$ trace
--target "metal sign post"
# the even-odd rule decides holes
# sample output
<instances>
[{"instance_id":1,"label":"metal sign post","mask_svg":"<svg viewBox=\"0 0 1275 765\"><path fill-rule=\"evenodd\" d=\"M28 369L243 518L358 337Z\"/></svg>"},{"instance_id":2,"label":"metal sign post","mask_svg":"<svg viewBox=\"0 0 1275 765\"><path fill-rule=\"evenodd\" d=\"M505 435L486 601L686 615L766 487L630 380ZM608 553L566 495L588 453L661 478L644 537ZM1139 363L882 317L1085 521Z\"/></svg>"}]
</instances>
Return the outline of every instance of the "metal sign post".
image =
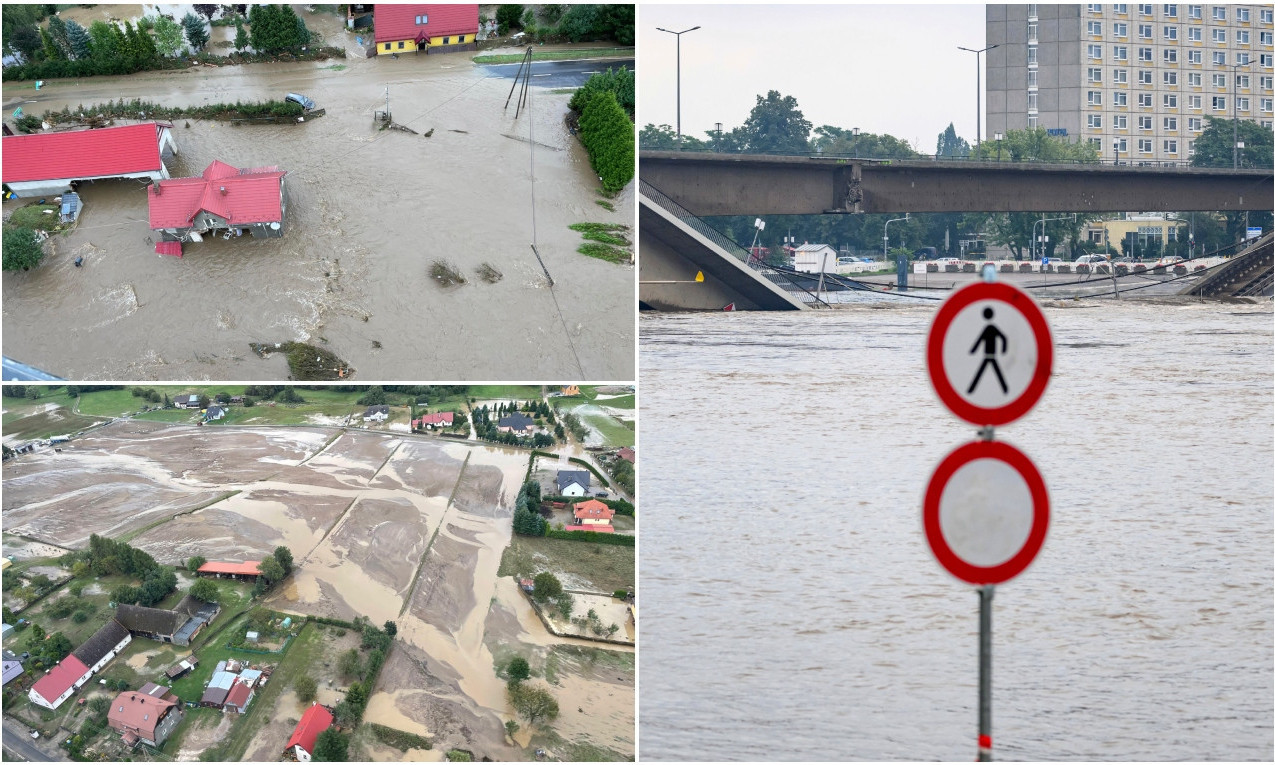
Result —
<instances>
[{"instance_id":1,"label":"metal sign post","mask_svg":"<svg viewBox=\"0 0 1275 765\"><path fill-rule=\"evenodd\" d=\"M992 602L994 594L994 585L987 585L978 589L979 597L979 704L978 727L978 761L987 762L992 760L991 718L992 624Z\"/></svg>"}]
</instances>

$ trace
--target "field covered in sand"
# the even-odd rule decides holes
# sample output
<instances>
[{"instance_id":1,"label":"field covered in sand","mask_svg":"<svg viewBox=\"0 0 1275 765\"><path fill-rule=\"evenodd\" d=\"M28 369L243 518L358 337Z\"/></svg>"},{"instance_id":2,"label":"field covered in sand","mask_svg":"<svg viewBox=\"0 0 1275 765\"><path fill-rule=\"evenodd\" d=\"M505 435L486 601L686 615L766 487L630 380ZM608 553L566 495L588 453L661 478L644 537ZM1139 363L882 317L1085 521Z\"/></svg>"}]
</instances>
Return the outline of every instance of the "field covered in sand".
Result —
<instances>
[{"instance_id":1,"label":"field covered in sand","mask_svg":"<svg viewBox=\"0 0 1275 765\"><path fill-rule=\"evenodd\" d=\"M398 635L363 719L434 738L434 753L457 747L497 760L531 759L531 749L543 746L556 753L630 758L635 754L633 651L600 651L592 644L553 636L544 629L510 578L496 576L504 549L510 544L512 503L527 469L528 453L467 441L320 427L201 427L121 420L70 442L59 453L48 450L14 459L4 465L3 520L5 529L31 540L75 548L84 546L91 533L127 538L165 564L178 564L196 553L212 560L257 560L281 544L292 549L296 570L265 602L266 607L293 613L398 622ZM496 669L515 653L528 657L537 674L550 681L563 713L558 721L507 738L503 724L514 717ZM562 647L601 653L616 667L601 674L555 658ZM366 754L403 754L369 748Z\"/></svg>"}]
</instances>

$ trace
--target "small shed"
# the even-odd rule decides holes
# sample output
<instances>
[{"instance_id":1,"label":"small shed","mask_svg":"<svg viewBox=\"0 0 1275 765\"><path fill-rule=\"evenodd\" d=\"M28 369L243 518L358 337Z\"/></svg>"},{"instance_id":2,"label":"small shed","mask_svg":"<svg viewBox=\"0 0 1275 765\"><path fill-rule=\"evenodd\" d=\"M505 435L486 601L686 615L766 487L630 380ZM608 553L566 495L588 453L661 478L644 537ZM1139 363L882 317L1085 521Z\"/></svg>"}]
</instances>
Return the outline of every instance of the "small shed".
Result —
<instances>
[{"instance_id":1,"label":"small shed","mask_svg":"<svg viewBox=\"0 0 1275 765\"><path fill-rule=\"evenodd\" d=\"M259 639L259 633L256 631L248 631L246 634L246 638L247 642L253 643L257 643Z\"/></svg>"},{"instance_id":2,"label":"small shed","mask_svg":"<svg viewBox=\"0 0 1275 765\"><path fill-rule=\"evenodd\" d=\"M72 192L68 192L62 195L61 203L60 218L61 223L71 223L76 221L80 214L82 207L81 201L77 193Z\"/></svg>"}]
</instances>

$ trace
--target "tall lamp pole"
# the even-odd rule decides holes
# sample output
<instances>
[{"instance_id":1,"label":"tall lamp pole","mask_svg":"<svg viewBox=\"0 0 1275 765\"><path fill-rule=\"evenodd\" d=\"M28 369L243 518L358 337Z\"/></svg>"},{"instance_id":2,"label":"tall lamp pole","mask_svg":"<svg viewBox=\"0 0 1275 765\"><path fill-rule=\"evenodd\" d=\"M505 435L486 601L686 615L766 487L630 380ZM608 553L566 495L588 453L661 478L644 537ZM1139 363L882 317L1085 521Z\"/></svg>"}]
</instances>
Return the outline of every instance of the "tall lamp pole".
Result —
<instances>
[{"instance_id":1,"label":"tall lamp pole","mask_svg":"<svg viewBox=\"0 0 1275 765\"><path fill-rule=\"evenodd\" d=\"M677 148L680 152L682 141L682 135L680 122L680 35L700 29L699 25L685 30L679 32L657 27L657 30L675 35L677 39Z\"/></svg>"},{"instance_id":2,"label":"tall lamp pole","mask_svg":"<svg viewBox=\"0 0 1275 765\"><path fill-rule=\"evenodd\" d=\"M976 54L976 147L981 146L981 54L995 48L1000 45L993 45L985 48L977 50L958 46L958 49Z\"/></svg>"}]
</instances>

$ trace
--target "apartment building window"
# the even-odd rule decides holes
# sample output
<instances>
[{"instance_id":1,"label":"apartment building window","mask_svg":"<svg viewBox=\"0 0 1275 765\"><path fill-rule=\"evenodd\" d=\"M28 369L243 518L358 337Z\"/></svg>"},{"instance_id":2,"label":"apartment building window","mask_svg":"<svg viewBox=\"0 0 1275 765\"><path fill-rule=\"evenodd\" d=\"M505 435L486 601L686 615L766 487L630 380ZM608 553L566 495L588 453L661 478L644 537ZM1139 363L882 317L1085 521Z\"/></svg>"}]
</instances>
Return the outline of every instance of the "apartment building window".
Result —
<instances>
[{"instance_id":1,"label":"apartment building window","mask_svg":"<svg viewBox=\"0 0 1275 765\"><path fill-rule=\"evenodd\" d=\"M1237 96L1236 101L1236 110L1244 112L1249 111L1250 107L1250 99L1247 97Z\"/></svg>"},{"instance_id":2,"label":"apartment building window","mask_svg":"<svg viewBox=\"0 0 1275 765\"><path fill-rule=\"evenodd\" d=\"M1122 130L1127 129L1128 121L1127 115L1113 115L1113 128Z\"/></svg>"},{"instance_id":3,"label":"apartment building window","mask_svg":"<svg viewBox=\"0 0 1275 765\"><path fill-rule=\"evenodd\" d=\"M1148 85L1152 84L1152 70L1139 70L1139 84L1143 84Z\"/></svg>"},{"instance_id":4,"label":"apartment building window","mask_svg":"<svg viewBox=\"0 0 1275 765\"><path fill-rule=\"evenodd\" d=\"M1151 108L1153 104L1152 103L1153 96L1149 93L1140 93L1138 96L1138 106L1142 108Z\"/></svg>"},{"instance_id":5,"label":"apartment building window","mask_svg":"<svg viewBox=\"0 0 1275 765\"><path fill-rule=\"evenodd\" d=\"M1212 74L1212 87L1219 89L1225 89L1226 85L1226 75L1219 73Z\"/></svg>"},{"instance_id":6,"label":"apartment building window","mask_svg":"<svg viewBox=\"0 0 1275 765\"><path fill-rule=\"evenodd\" d=\"M1124 153L1128 152L1128 138L1120 138L1113 141L1113 143L1117 144L1116 149L1119 152Z\"/></svg>"},{"instance_id":7,"label":"apartment building window","mask_svg":"<svg viewBox=\"0 0 1275 765\"><path fill-rule=\"evenodd\" d=\"M1163 140L1163 149L1166 154L1177 154L1178 148L1177 150L1178 143L1176 139Z\"/></svg>"},{"instance_id":8,"label":"apartment building window","mask_svg":"<svg viewBox=\"0 0 1275 765\"><path fill-rule=\"evenodd\" d=\"M1138 139L1138 149L1140 154L1148 154L1152 153L1152 139Z\"/></svg>"},{"instance_id":9,"label":"apartment building window","mask_svg":"<svg viewBox=\"0 0 1275 765\"><path fill-rule=\"evenodd\" d=\"M1212 60L1214 65L1222 66L1226 66L1226 55L1225 51L1213 51Z\"/></svg>"},{"instance_id":10,"label":"apartment building window","mask_svg":"<svg viewBox=\"0 0 1275 765\"><path fill-rule=\"evenodd\" d=\"M1220 43L1224 44L1226 41L1226 30L1222 28L1213 28L1211 31L1213 43Z\"/></svg>"},{"instance_id":11,"label":"apartment building window","mask_svg":"<svg viewBox=\"0 0 1275 765\"><path fill-rule=\"evenodd\" d=\"M1264 90L1271 90L1273 86L1273 80L1272 76L1261 76L1259 82L1260 80L1260 87Z\"/></svg>"},{"instance_id":12,"label":"apartment building window","mask_svg":"<svg viewBox=\"0 0 1275 765\"><path fill-rule=\"evenodd\" d=\"M1163 121L1164 131L1177 131L1178 127L1177 117L1165 117Z\"/></svg>"},{"instance_id":13,"label":"apartment building window","mask_svg":"<svg viewBox=\"0 0 1275 765\"><path fill-rule=\"evenodd\" d=\"M1193 158L1195 151L1195 141L1188 141L1188 156Z\"/></svg>"},{"instance_id":14,"label":"apartment building window","mask_svg":"<svg viewBox=\"0 0 1275 765\"><path fill-rule=\"evenodd\" d=\"M1038 127L1039 119L1038 115L1034 114L1028 114L1028 127L1033 129Z\"/></svg>"},{"instance_id":15,"label":"apartment building window","mask_svg":"<svg viewBox=\"0 0 1275 765\"><path fill-rule=\"evenodd\" d=\"M1113 105L1120 107L1127 107L1127 92L1120 91L1113 93Z\"/></svg>"},{"instance_id":16,"label":"apartment building window","mask_svg":"<svg viewBox=\"0 0 1275 765\"><path fill-rule=\"evenodd\" d=\"M1092 60L1101 60L1102 56L1101 52L1102 50L1102 46L1098 44L1090 44L1088 47L1088 57Z\"/></svg>"},{"instance_id":17,"label":"apartment building window","mask_svg":"<svg viewBox=\"0 0 1275 765\"><path fill-rule=\"evenodd\" d=\"M1102 69L1098 67L1090 67L1088 70L1088 81L1092 83L1102 83Z\"/></svg>"},{"instance_id":18,"label":"apartment building window","mask_svg":"<svg viewBox=\"0 0 1275 765\"><path fill-rule=\"evenodd\" d=\"M1187 82L1188 86L1198 87L1202 87L1202 75L1198 72L1189 72Z\"/></svg>"},{"instance_id":19,"label":"apartment building window","mask_svg":"<svg viewBox=\"0 0 1275 765\"><path fill-rule=\"evenodd\" d=\"M1177 48L1167 48L1163 50L1163 58L1165 63L1177 63Z\"/></svg>"},{"instance_id":20,"label":"apartment building window","mask_svg":"<svg viewBox=\"0 0 1275 765\"><path fill-rule=\"evenodd\" d=\"M1250 12L1248 8L1244 7L1237 8L1236 17L1236 21L1247 23L1250 21Z\"/></svg>"},{"instance_id":21,"label":"apartment building window","mask_svg":"<svg viewBox=\"0 0 1275 765\"><path fill-rule=\"evenodd\" d=\"M1178 40L1178 28L1175 26L1165 26L1163 29L1163 37L1167 40Z\"/></svg>"},{"instance_id":22,"label":"apartment building window","mask_svg":"<svg viewBox=\"0 0 1275 765\"><path fill-rule=\"evenodd\" d=\"M1128 4L1113 4L1113 9L1114 13L1123 15L1127 14L1128 10Z\"/></svg>"},{"instance_id":23,"label":"apartment building window","mask_svg":"<svg viewBox=\"0 0 1275 765\"><path fill-rule=\"evenodd\" d=\"M1152 48L1148 47L1138 47L1138 60L1141 61L1148 62L1152 61Z\"/></svg>"},{"instance_id":24,"label":"apartment building window","mask_svg":"<svg viewBox=\"0 0 1275 765\"><path fill-rule=\"evenodd\" d=\"M1090 146L1093 147L1096 151L1101 152L1102 139L1097 137L1091 137L1087 139Z\"/></svg>"},{"instance_id":25,"label":"apartment building window","mask_svg":"<svg viewBox=\"0 0 1275 765\"><path fill-rule=\"evenodd\" d=\"M1261 98L1261 111L1267 113L1271 113L1272 109L1273 99L1268 97L1269 98Z\"/></svg>"},{"instance_id":26,"label":"apartment building window","mask_svg":"<svg viewBox=\"0 0 1275 765\"><path fill-rule=\"evenodd\" d=\"M1236 87L1242 89L1249 89L1251 80L1249 75L1236 75Z\"/></svg>"},{"instance_id":27,"label":"apartment building window","mask_svg":"<svg viewBox=\"0 0 1275 765\"><path fill-rule=\"evenodd\" d=\"M1272 45L1273 37L1272 32L1268 31L1260 32L1260 44L1268 46Z\"/></svg>"},{"instance_id":28,"label":"apartment building window","mask_svg":"<svg viewBox=\"0 0 1275 765\"><path fill-rule=\"evenodd\" d=\"M1094 14L1102 14L1102 4L1088 4L1088 12Z\"/></svg>"},{"instance_id":29,"label":"apartment building window","mask_svg":"<svg viewBox=\"0 0 1275 765\"><path fill-rule=\"evenodd\" d=\"M1152 128L1152 118L1149 116L1140 116L1138 119L1138 129L1144 131L1150 131Z\"/></svg>"},{"instance_id":30,"label":"apartment building window","mask_svg":"<svg viewBox=\"0 0 1275 765\"><path fill-rule=\"evenodd\" d=\"M1029 19L1034 19L1038 17L1038 4L1029 4L1027 12Z\"/></svg>"},{"instance_id":31,"label":"apartment building window","mask_svg":"<svg viewBox=\"0 0 1275 765\"><path fill-rule=\"evenodd\" d=\"M1089 21L1087 27L1089 35L1096 36L1101 36L1102 32L1102 22L1098 21Z\"/></svg>"},{"instance_id":32,"label":"apartment building window","mask_svg":"<svg viewBox=\"0 0 1275 765\"><path fill-rule=\"evenodd\" d=\"M1165 4L1163 7L1163 13L1166 18L1177 18L1177 4Z\"/></svg>"},{"instance_id":33,"label":"apartment building window","mask_svg":"<svg viewBox=\"0 0 1275 765\"><path fill-rule=\"evenodd\" d=\"M1112 50L1113 60L1118 61L1128 61L1127 46L1112 46Z\"/></svg>"},{"instance_id":34,"label":"apartment building window","mask_svg":"<svg viewBox=\"0 0 1275 765\"><path fill-rule=\"evenodd\" d=\"M1141 15L1146 16L1151 16L1153 13L1153 6L1150 4L1139 4L1139 11Z\"/></svg>"},{"instance_id":35,"label":"apartment building window","mask_svg":"<svg viewBox=\"0 0 1275 765\"><path fill-rule=\"evenodd\" d=\"M1087 124L1090 129L1101 129L1102 125L1102 114L1089 114L1087 117Z\"/></svg>"},{"instance_id":36,"label":"apartment building window","mask_svg":"<svg viewBox=\"0 0 1275 765\"><path fill-rule=\"evenodd\" d=\"M1214 96L1212 99L1212 110L1216 112L1224 112L1226 109L1226 98L1223 96Z\"/></svg>"},{"instance_id":37,"label":"apartment building window","mask_svg":"<svg viewBox=\"0 0 1275 765\"><path fill-rule=\"evenodd\" d=\"M1093 106L1101 106L1102 102L1102 92L1091 90L1087 92L1088 101L1088 105Z\"/></svg>"},{"instance_id":38,"label":"apartment building window","mask_svg":"<svg viewBox=\"0 0 1275 765\"><path fill-rule=\"evenodd\" d=\"M1202 120L1198 117L1190 117L1188 120L1188 131L1196 133L1202 132Z\"/></svg>"},{"instance_id":39,"label":"apartment building window","mask_svg":"<svg viewBox=\"0 0 1275 765\"><path fill-rule=\"evenodd\" d=\"M1188 108L1195 110L1201 110L1202 97L1199 95L1190 95L1188 98Z\"/></svg>"},{"instance_id":40,"label":"apartment building window","mask_svg":"<svg viewBox=\"0 0 1275 765\"><path fill-rule=\"evenodd\" d=\"M1240 66L1247 66L1250 62L1250 54L1246 52L1237 52L1236 59L1236 64Z\"/></svg>"},{"instance_id":41,"label":"apartment building window","mask_svg":"<svg viewBox=\"0 0 1275 765\"><path fill-rule=\"evenodd\" d=\"M1188 63L1196 65L1202 65L1202 50L1191 50L1187 52L1187 57Z\"/></svg>"},{"instance_id":42,"label":"apartment building window","mask_svg":"<svg viewBox=\"0 0 1275 765\"><path fill-rule=\"evenodd\" d=\"M1187 31L1188 33L1187 42L1202 42L1202 27L1189 27Z\"/></svg>"},{"instance_id":43,"label":"apartment building window","mask_svg":"<svg viewBox=\"0 0 1275 765\"><path fill-rule=\"evenodd\" d=\"M1029 65L1033 65L1037 64L1037 53L1038 49L1033 46L1029 46L1027 53L1028 53L1027 60Z\"/></svg>"},{"instance_id":44,"label":"apartment building window","mask_svg":"<svg viewBox=\"0 0 1275 765\"><path fill-rule=\"evenodd\" d=\"M1113 69L1113 83L1120 84L1128 84L1128 70L1124 69Z\"/></svg>"},{"instance_id":45,"label":"apartment building window","mask_svg":"<svg viewBox=\"0 0 1275 765\"><path fill-rule=\"evenodd\" d=\"M1038 81L1038 70L1031 69L1027 73L1027 85L1029 88L1033 88L1037 87Z\"/></svg>"},{"instance_id":46,"label":"apartment building window","mask_svg":"<svg viewBox=\"0 0 1275 765\"><path fill-rule=\"evenodd\" d=\"M1029 43L1038 43L1038 25L1035 23L1028 23L1027 38Z\"/></svg>"},{"instance_id":47,"label":"apartment building window","mask_svg":"<svg viewBox=\"0 0 1275 765\"><path fill-rule=\"evenodd\" d=\"M1178 105L1178 98L1176 94L1165 94L1163 97L1163 106L1167 109L1176 109Z\"/></svg>"},{"instance_id":48,"label":"apartment building window","mask_svg":"<svg viewBox=\"0 0 1275 765\"><path fill-rule=\"evenodd\" d=\"M1219 20L1223 21L1226 20L1226 10L1224 6L1218 5L1214 5L1212 9L1212 18L1215 20Z\"/></svg>"},{"instance_id":49,"label":"apartment building window","mask_svg":"<svg viewBox=\"0 0 1275 765\"><path fill-rule=\"evenodd\" d=\"M1188 5L1188 18L1194 20L1202 20L1202 5Z\"/></svg>"},{"instance_id":50,"label":"apartment building window","mask_svg":"<svg viewBox=\"0 0 1275 765\"><path fill-rule=\"evenodd\" d=\"M1275 22L1275 10L1269 9L1262 9L1260 13L1260 21L1264 24L1269 24Z\"/></svg>"},{"instance_id":51,"label":"apartment building window","mask_svg":"<svg viewBox=\"0 0 1275 765\"><path fill-rule=\"evenodd\" d=\"M1250 34L1249 30L1237 30L1235 40L1236 44L1246 45L1250 44Z\"/></svg>"},{"instance_id":52,"label":"apartment building window","mask_svg":"<svg viewBox=\"0 0 1275 765\"><path fill-rule=\"evenodd\" d=\"M1152 39L1152 25L1148 24L1143 24L1138 27L1140 39Z\"/></svg>"},{"instance_id":53,"label":"apartment building window","mask_svg":"<svg viewBox=\"0 0 1275 765\"><path fill-rule=\"evenodd\" d=\"M1038 110L1038 92L1029 92L1027 95L1027 107L1030 113Z\"/></svg>"},{"instance_id":54,"label":"apartment building window","mask_svg":"<svg viewBox=\"0 0 1275 765\"><path fill-rule=\"evenodd\" d=\"M1177 86L1178 82L1178 73L1175 71L1165 71L1163 74L1163 84L1166 86Z\"/></svg>"},{"instance_id":55,"label":"apartment building window","mask_svg":"<svg viewBox=\"0 0 1275 765\"><path fill-rule=\"evenodd\" d=\"M1116 37L1124 38L1128 36L1128 23L1113 23L1113 35Z\"/></svg>"},{"instance_id":56,"label":"apartment building window","mask_svg":"<svg viewBox=\"0 0 1275 765\"><path fill-rule=\"evenodd\" d=\"M1272 68L1272 54L1260 54L1259 59L1259 65L1263 68Z\"/></svg>"}]
</instances>

